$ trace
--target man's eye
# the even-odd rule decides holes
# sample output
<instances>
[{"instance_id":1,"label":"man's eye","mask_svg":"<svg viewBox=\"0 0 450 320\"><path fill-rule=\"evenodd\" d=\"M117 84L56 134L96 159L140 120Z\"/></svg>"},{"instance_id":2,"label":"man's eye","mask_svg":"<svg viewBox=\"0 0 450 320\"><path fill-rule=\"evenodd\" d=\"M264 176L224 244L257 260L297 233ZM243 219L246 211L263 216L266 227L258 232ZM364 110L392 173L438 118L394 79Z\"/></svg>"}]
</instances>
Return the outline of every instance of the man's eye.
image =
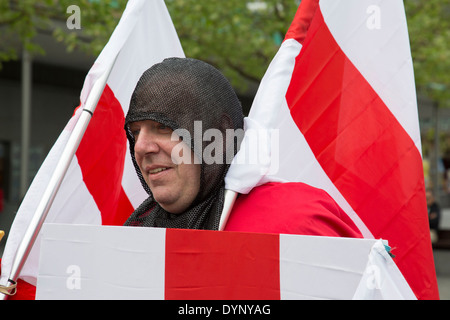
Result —
<instances>
[{"instance_id":1,"label":"man's eye","mask_svg":"<svg viewBox=\"0 0 450 320\"><path fill-rule=\"evenodd\" d=\"M173 131L171 129L171 128L163 124L159 124L158 127L159 130L165 132Z\"/></svg>"},{"instance_id":2,"label":"man's eye","mask_svg":"<svg viewBox=\"0 0 450 320\"><path fill-rule=\"evenodd\" d=\"M138 135L140 130L136 128L130 128L130 131L132 135L136 138Z\"/></svg>"}]
</instances>

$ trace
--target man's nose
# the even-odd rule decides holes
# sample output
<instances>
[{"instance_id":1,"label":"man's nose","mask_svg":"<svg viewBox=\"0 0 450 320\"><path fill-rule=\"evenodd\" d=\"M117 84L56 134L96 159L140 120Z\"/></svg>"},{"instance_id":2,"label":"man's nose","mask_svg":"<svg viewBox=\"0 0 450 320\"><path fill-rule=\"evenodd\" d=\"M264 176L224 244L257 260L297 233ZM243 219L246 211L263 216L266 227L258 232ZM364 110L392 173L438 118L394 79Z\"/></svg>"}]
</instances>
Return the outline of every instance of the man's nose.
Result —
<instances>
[{"instance_id":1,"label":"man's nose","mask_svg":"<svg viewBox=\"0 0 450 320\"><path fill-rule=\"evenodd\" d=\"M139 133L135 142L135 152L141 154L139 155L144 155L150 153L155 153L159 151L159 149L158 136L150 131L149 131L144 130Z\"/></svg>"}]
</instances>

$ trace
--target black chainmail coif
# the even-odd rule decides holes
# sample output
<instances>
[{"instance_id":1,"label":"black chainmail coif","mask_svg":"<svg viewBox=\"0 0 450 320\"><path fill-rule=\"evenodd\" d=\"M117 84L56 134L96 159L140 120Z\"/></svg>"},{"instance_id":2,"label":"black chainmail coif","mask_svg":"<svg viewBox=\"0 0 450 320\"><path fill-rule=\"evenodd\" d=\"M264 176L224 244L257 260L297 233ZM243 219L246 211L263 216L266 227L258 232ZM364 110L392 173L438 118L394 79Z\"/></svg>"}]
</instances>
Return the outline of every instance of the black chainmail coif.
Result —
<instances>
[{"instance_id":1,"label":"black chainmail coif","mask_svg":"<svg viewBox=\"0 0 450 320\"><path fill-rule=\"evenodd\" d=\"M131 155L136 171L143 186L149 196L134 212L124 224L132 226L197 229L218 229L224 198L224 180L230 161L223 152L223 160L209 165L202 160L201 167L200 190L194 202L183 213L173 214L166 211L154 200L151 191L144 179L135 158L134 151L134 137L129 128L129 124L136 121L151 120L164 124L173 130L185 129L190 133L192 149L199 159L203 159L201 153L210 142L201 140L201 148L195 147L194 134L194 121L201 121L202 134L209 129L219 129L225 141L226 134L225 129L243 129L243 113L241 105L235 93L227 79L217 69L206 63L198 60L187 58L169 58L145 71L138 82L131 98L130 105L125 121L125 129L129 142ZM240 141L234 141L231 146L235 150L230 154L235 155Z\"/></svg>"}]
</instances>

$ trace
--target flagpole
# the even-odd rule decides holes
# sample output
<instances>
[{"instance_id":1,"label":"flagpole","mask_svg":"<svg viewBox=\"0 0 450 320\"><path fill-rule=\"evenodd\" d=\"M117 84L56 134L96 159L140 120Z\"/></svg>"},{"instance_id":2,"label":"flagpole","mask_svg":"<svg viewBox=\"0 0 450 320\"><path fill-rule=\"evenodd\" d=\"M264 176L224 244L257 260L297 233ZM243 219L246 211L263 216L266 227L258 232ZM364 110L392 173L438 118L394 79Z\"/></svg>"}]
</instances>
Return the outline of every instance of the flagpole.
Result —
<instances>
[{"instance_id":1,"label":"flagpole","mask_svg":"<svg viewBox=\"0 0 450 320\"><path fill-rule=\"evenodd\" d=\"M8 279L8 285L15 289L16 282L43 224L53 202L70 164L91 119L94 111L106 85L107 80L110 74L119 53L118 52L115 58L102 75L93 85L81 114L72 132L47 186L20 244L16 252ZM0 293L0 297L3 300L7 299L7 294Z\"/></svg>"},{"instance_id":2,"label":"flagpole","mask_svg":"<svg viewBox=\"0 0 450 320\"><path fill-rule=\"evenodd\" d=\"M226 225L233 206L235 201L237 197L237 193L235 191L229 190L225 190L224 203L224 205L220 219L219 226L219 231L223 231Z\"/></svg>"}]
</instances>

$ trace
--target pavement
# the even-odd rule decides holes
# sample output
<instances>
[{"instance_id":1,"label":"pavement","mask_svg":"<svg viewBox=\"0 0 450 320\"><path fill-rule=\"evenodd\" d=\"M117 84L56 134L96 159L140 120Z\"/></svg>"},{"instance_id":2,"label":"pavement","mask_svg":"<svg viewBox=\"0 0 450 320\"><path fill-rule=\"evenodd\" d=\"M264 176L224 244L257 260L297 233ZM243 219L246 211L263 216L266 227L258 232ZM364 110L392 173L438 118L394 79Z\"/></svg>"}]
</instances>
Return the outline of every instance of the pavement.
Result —
<instances>
[{"instance_id":1,"label":"pavement","mask_svg":"<svg viewBox=\"0 0 450 320\"><path fill-rule=\"evenodd\" d=\"M450 300L450 250L440 249L435 249L433 252L435 263L436 273L439 291L441 300ZM440 224L440 229L450 230L450 208L443 208L442 213Z\"/></svg>"},{"instance_id":2,"label":"pavement","mask_svg":"<svg viewBox=\"0 0 450 320\"><path fill-rule=\"evenodd\" d=\"M434 254L436 273L439 291L441 301L442 300L450 300L450 250L437 249L439 250L434 250Z\"/></svg>"},{"instance_id":3,"label":"pavement","mask_svg":"<svg viewBox=\"0 0 450 320\"><path fill-rule=\"evenodd\" d=\"M433 252L435 263L436 273L440 296L440 300L450 300L450 250L440 249L435 249ZM0 230L4 230L6 234L2 241L0 243L0 258L3 254L4 246L6 242L6 239L16 211L18 206L6 203L4 206L3 211L0 211ZM450 208L444 208L442 214L442 219L440 225L442 229L450 230Z\"/></svg>"}]
</instances>

